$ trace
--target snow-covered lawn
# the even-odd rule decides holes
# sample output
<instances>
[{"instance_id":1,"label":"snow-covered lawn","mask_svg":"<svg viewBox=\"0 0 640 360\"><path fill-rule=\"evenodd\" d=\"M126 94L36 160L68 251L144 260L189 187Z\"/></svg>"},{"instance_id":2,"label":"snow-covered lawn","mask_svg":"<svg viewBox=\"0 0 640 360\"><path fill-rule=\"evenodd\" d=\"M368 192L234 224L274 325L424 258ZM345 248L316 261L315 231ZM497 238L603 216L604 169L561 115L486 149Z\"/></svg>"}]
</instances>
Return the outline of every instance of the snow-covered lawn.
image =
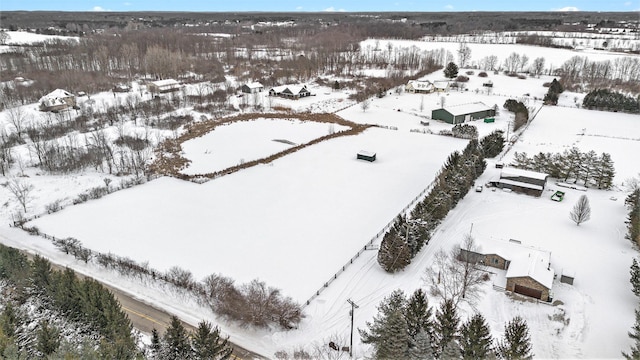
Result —
<instances>
[{"instance_id":1,"label":"snow-covered lawn","mask_svg":"<svg viewBox=\"0 0 640 360\"><path fill-rule=\"evenodd\" d=\"M335 124L311 122L303 122L299 120L281 119L263 119L235 122L216 127L213 131L201 137L184 142L182 148L186 158L192 162L181 172L185 174L203 174L216 172L244 162L261 159L285 150L293 146L307 143L312 140L329 134L334 131L339 132L349 128Z\"/></svg>"}]
</instances>

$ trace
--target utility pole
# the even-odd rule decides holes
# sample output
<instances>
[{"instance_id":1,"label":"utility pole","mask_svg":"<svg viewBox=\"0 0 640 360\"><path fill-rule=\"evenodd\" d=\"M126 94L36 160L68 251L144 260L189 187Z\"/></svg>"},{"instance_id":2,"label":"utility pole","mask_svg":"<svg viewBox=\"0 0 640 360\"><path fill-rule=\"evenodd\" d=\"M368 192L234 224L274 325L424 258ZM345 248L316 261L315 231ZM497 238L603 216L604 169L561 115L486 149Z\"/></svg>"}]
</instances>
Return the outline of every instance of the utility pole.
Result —
<instances>
[{"instance_id":1,"label":"utility pole","mask_svg":"<svg viewBox=\"0 0 640 360\"><path fill-rule=\"evenodd\" d=\"M350 341L350 345L349 350L350 358L353 358L353 337L354 317L354 310L360 307L354 303L351 299L346 300L351 306L350 314L351 316L351 326Z\"/></svg>"}]
</instances>

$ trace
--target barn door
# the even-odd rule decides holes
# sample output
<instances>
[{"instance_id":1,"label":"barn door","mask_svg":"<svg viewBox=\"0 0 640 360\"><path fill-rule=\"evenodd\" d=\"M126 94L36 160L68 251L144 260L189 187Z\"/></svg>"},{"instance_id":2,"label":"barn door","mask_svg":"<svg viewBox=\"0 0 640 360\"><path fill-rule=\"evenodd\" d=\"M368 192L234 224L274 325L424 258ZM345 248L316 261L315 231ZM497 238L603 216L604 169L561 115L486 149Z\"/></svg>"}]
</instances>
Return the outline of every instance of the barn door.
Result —
<instances>
[{"instance_id":1,"label":"barn door","mask_svg":"<svg viewBox=\"0 0 640 360\"><path fill-rule=\"evenodd\" d=\"M540 290L535 289L515 284L514 291L515 292L523 295L532 297L537 299L541 299L542 295L542 291Z\"/></svg>"}]
</instances>

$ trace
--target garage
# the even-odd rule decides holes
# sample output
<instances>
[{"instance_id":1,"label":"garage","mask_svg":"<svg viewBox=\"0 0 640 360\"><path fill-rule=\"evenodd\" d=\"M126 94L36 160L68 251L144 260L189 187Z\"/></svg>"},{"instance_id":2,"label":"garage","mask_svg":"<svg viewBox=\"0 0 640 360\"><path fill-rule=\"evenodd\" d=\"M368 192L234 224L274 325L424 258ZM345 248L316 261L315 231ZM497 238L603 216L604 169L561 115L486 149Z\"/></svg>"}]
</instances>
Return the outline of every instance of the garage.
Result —
<instances>
[{"instance_id":1,"label":"garage","mask_svg":"<svg viewBox=\"0 0 640 360\"><path fill-rule=\"evenodd\" d=\"M535 289L515 284L514 292L523 295L531 297L538 299L542 299L542 291L540 290Z\"/></svg>"}]
</instances>

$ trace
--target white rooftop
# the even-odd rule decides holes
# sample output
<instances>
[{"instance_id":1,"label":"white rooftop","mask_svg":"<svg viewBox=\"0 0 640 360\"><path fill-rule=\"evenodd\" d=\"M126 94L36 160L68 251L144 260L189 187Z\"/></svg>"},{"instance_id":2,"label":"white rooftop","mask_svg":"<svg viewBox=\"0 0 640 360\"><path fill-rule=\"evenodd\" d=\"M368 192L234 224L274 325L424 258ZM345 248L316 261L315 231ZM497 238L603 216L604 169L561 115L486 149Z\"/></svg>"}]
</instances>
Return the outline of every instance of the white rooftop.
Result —
<instances>
[{"instance_id":1,"label":"white rooftop","mask_svg":"<svg viewBox=\"0 0 640 360\"><path fill-rule=\"evenodd\" d=\"M475 102L473 103L463 104L445 107L444 109L448 112L455 116L459 116L482 111L490 110L490 107L481 102Z\"/></svg>"},{"instance_id":2,"label":"white rooftop","mask_svg":"<svg viewBox=\"0 0 640 360\"><path fill-rule=\"evenodd\" d=\"M449 82L447 81L435 81L433 84L435 88L441 89L445 89L449 86Z\"/></svg>"},{"instance_id":3,"label":"white rooftop","mask_svg":"<svg viewBox=\"0 0 640 360\"><path fill-rule=\"evenodd\" d=\"M162 80L159 80L151 82L153 84L158 87L168 86L175 85L179 85L179 83L174 79L166 79Z\"/></svg>"},{"instance_id":4,"label":"white rooftop","mask_svg":"<svg viewBox=\"0 0 640 360\"><path fill-rule=\"evenodd\" d=\"M57 89L42 97L39 101L40 102L46 102L44 101L50 102L50 101L68 97L74 96L73 94L65 90L61 89Z\"/></svg>"},{"instance_id":5,"label":"white rooftop","mask_svg":"<svg viewBox=\"0 0 640 360\"><path fill-rule=\"evenodd\" d=\"M430 90L435 86L429 81L410 80L408 83L409 84L415 89L426 90Z\"/></svg>"},{"instance_id":6,"label":"white rooftop","mask_svg":"<svg viewBox=\"0 0 640 360\"><path fill-rule=\"evenodd\" d=\"M554 270L550 268L550 261L551 253L547 251L513 242L494 240L483 240L479 242L478 253L487 255L492 254L498 255L503 258L510 261L510 264L506 274L506 278L519 277L530 277L546 287L551 289L554 275Z\"/></svg>"},{"instance_id":7,"label":"white rooftop","mask_svg":"<svg viewBox=\"0 0 640 360\"><path fill-rule=\"evenodd\" d=\"M257 82L254 82L246 84L247 87L251 89L260 88L264 87L263 86L261 83Z\"/></svg>"},{"instance_id":8,"label":"white rooftop","mask_svg":"<svg viewBox=\"0 0 640 360\"><path fill-rule=\"evenodd\" d=\"M543 173L527 170L509 167L504 167L501 172L501 178L506 177L524 177L541 180L545 180L549 175L545 173Z\"/></svg>"}]
</instances>

